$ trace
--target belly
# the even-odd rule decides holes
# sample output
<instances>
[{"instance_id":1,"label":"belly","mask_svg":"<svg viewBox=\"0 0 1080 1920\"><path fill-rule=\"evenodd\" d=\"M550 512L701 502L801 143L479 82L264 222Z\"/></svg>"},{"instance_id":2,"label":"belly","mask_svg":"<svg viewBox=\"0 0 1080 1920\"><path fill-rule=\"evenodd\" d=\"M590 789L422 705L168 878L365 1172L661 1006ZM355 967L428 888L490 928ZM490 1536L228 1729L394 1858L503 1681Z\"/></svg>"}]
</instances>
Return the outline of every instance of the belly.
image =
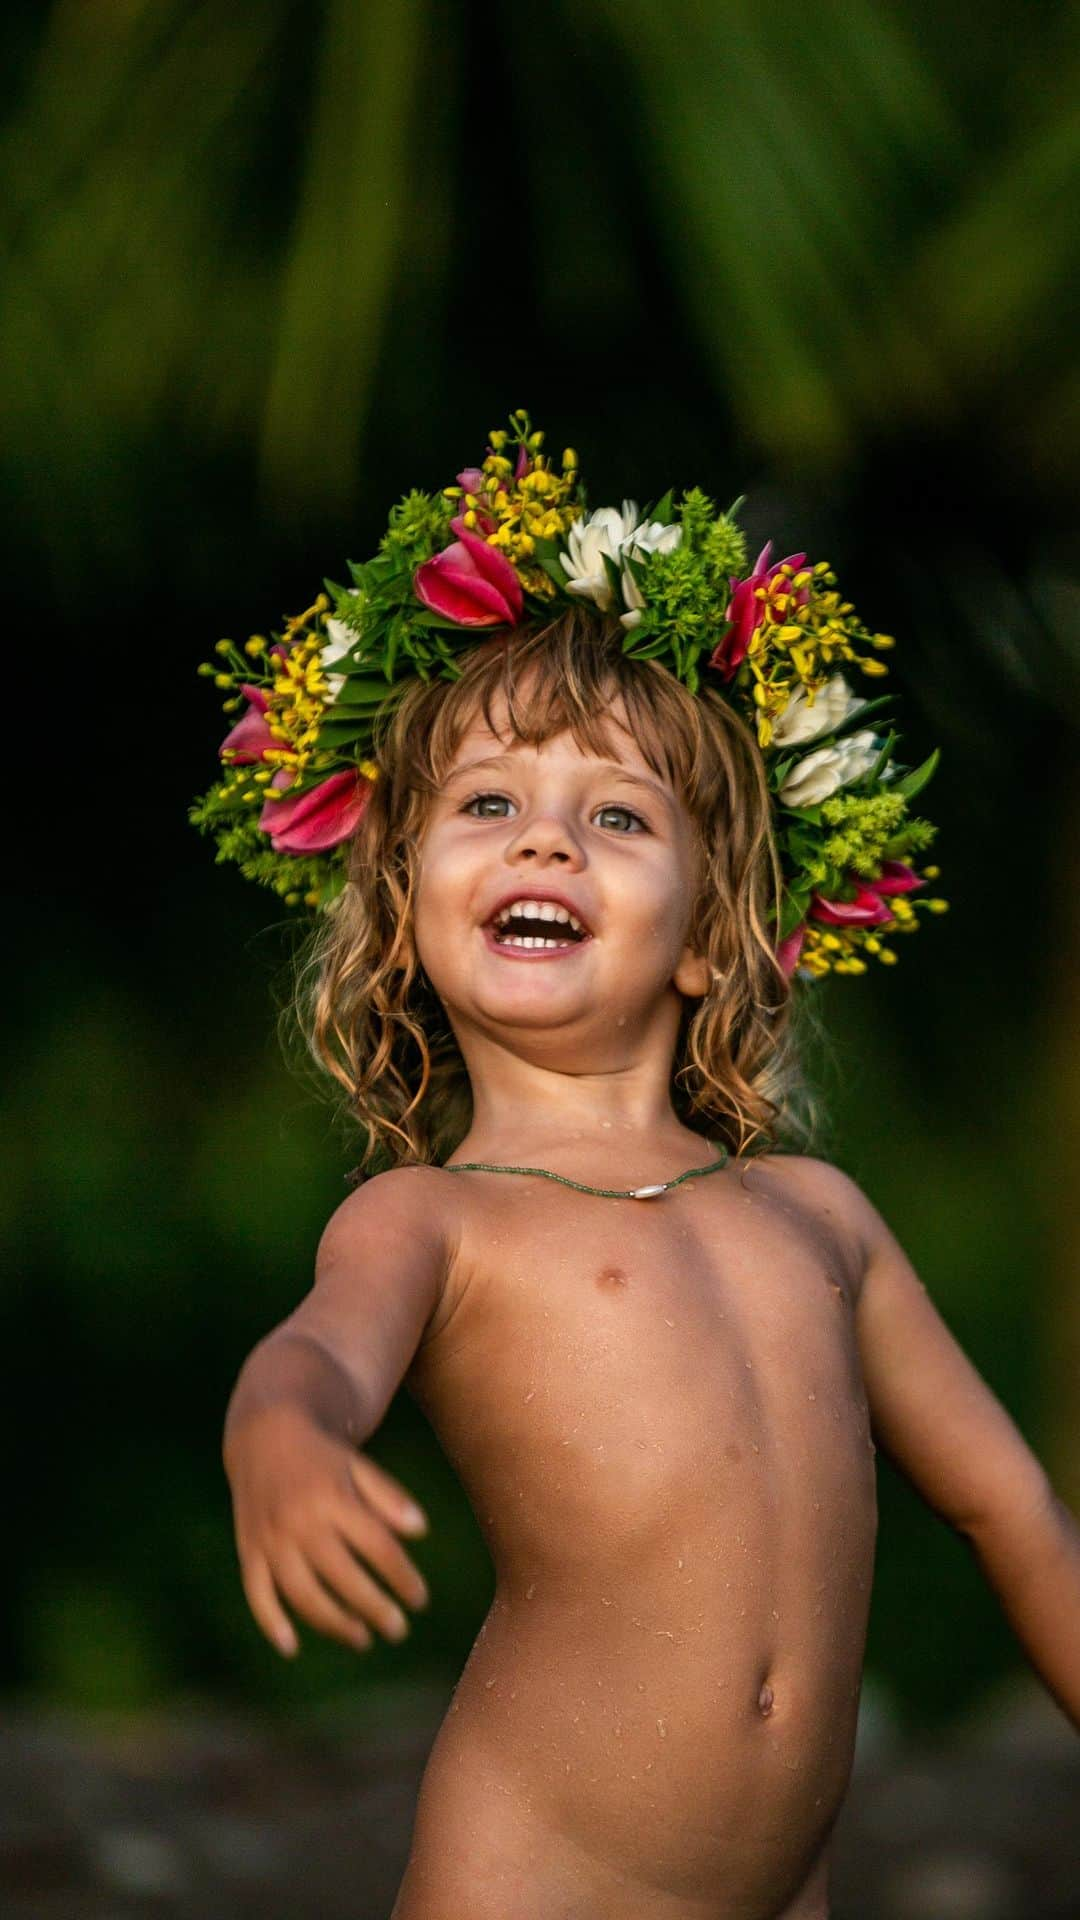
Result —
<instances>
[{"instance_id":1,"label":"belly","mask_svg":"<svg viewBox=\"0 0 1080 1920\"><path fill-rule=\"evenodd\" d=\"M434 1920L467 1910L477 1920L556 1920L691 1920L766 1920L781 1913L804 1882L842 1803L851 1770L873 1558L874 1513L850 1514L839 1542L819 1527L816 1547L790 1540L773 1554L744 1528L690 1522L685 1510L664 1552L614 1570L606 1557L591 1576L500 1586L463 1672L429 1761L418 1808L413 1855L399 1917Z\"/></svg>"}]
</instances>

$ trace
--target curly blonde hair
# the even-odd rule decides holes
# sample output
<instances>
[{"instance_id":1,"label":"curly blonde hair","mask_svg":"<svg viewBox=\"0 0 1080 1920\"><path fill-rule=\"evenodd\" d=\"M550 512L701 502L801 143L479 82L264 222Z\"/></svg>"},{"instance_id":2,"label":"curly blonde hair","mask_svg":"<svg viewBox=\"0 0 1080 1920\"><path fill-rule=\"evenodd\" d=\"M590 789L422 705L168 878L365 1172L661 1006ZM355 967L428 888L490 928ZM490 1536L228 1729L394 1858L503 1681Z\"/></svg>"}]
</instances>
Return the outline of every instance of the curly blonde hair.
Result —
<instances>
[{"instance_id":1,"label":"curly blonde hair","mask_svg":"<svg viewBox=\"0 0 1080 1920\"><path fill-rule=\"evenodd\" d=\"M503 694L507 728L518 741L537 747L567 729L583 753L607 754L606 725L613 698L621 696L632 734L646 762L680 792L696 830L696 894L687 941L707 959L712 985L705 995L684 1005L672 1067L671 1100L679 1120L739 1155L786 1145L806 1149L814 1106L794 1045L791 984L776 960L765 911L780 898L780 872L763 761L752 731L718 692L708 686L695 695L654 659L627 657L619 620L582 603L544 624L491 634L459 660L460 678L414 682L380 711L373 750L380 774L349 852L347 885L313 937L300 968L295 1007L311 1055L343 1088L348 1112L367 1136L358 1178L394 1165L440 1163L462 1141L472 1118L469 1078L448 1018L420 965L413 934L413 912L424 833L432 802L465 734L481 712L493 732L492 701Z\"/></svg>"}]
</instances>

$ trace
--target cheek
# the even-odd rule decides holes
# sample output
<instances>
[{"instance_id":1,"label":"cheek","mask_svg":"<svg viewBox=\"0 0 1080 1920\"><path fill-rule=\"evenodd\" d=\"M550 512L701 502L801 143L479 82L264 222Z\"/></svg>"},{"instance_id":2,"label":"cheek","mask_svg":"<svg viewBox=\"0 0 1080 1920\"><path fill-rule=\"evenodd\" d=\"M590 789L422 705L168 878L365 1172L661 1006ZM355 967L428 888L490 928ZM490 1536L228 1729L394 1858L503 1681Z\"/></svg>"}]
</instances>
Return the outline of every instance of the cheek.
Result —
<instances>
[{"instance_id":1,"label":"cheek","mask_svg":"<svg viewBox=\"0 0 1080 1920\"><path fill-rule=\"evenodd\" d=\"M451 832L436 825L424 838L419 849L414 917L418 938L434 933L451 917L456 918L469 912L470 902L476 894L479 877L476 870L475 850Z\"/></svg>"}]
</instances>

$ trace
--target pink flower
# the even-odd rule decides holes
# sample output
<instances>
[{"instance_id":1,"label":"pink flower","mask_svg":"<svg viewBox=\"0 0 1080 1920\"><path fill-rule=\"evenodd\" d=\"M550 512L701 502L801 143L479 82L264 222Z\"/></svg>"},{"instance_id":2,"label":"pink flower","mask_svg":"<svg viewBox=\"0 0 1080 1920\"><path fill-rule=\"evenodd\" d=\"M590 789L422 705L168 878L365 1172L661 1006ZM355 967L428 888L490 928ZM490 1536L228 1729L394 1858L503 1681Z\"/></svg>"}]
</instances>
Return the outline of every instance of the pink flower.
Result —
<instances>
[{"instance_id":1,"label":"pink flower","mask_svg":"<svg viewBox=\"0 0 1080 1920\"><path fill-rule=\"evenodd\" d=\"M259 820L260 829L269 834L274 851L289 854L308 854L327 850L337 845L355 831L365 813L373 783L353 769L347 769L333 775L321 784L292 798L268 799L264 805ZM293 777L282 768L271 783L276 787L285 786Z\"/></svg>"},{"instance_id":2,"label":"pink flower","mask_svg":"<svg viewBox=\"0 0 1080 1920\"><path fill-rule=\"evenodd\" d=\"M504 555L466 527L461 516L451 522L457 541L418 568L413 580L417 598L432 610L462 627L516 626L523 609L523 590L514 568Z\"/></svg>"},{"instance_id":3,"label":"pink flower","mask_svg":"<svg viewBox=\"0 0 1080 1920\"><path fill-rule=\"evenodd\" d=\"M870 883L873 891L884 896L910 892L924 885L925 881L916 875L912 869L903 862L887 860L882 863L882 869L880 875Z\"/></svg>"},{"instance_id":4,"label":"pink flower","mask_svg":"<svg viewBox=\"0 0 1080 1920\"><path fill-rule=\"evenodd\" d=\"M796 969L806 936L806 925L805 920L776 946L776 957L785 975L790 978Z\"/></svg>"},{"instance_id":5,"label":"pink flower","mask_svg":"<svg viewBox=\"0 0 1080 1920\"><path fill-rule=\"evenodd\" d=\"M731 628L716 648L708 664L719 671L726 682L731 681L748 650L755 631L764 623L767 601L756 598L756 589L763 586L768 588L782 566L790 566L797 572L805 565L806 553L793 554L784 561L769 566L772 544L771 539L761 551L750 576L742 581L732 578L732 597L727 611ZM809 586L794 591L792 598L795 605L804 605L809 595Z\"/></svg>"},{"instance_id":6,"label":"pink flower","mask_svg":"<svg viewBox=\"0 0 1080 1920\"><path fill-rule=\"evenodd\" d=\"M889 895L909 892L926 884L906 864L896 861L885 861L879 878L869 883L858 882L856 895L853 901L829 901L814 893L809 913L814 920L831 925L876 925L891 922L895 917L885 902Z\"/></svg>"},{"instance_id":7,"label":"pink flower","mask_svg":"<svg viewBox=\"0 0 1080 1920\"><path fill-rule=\"evenodd\" d=\"M266 694L255 685L243 684L241 690L250 704L244 715L225 738L219 750L221 757L228 755L230 765L248 765L260 761L266 750L280 745L273 735L264 717L268 703Z\"/></svg>"}]
</instances>

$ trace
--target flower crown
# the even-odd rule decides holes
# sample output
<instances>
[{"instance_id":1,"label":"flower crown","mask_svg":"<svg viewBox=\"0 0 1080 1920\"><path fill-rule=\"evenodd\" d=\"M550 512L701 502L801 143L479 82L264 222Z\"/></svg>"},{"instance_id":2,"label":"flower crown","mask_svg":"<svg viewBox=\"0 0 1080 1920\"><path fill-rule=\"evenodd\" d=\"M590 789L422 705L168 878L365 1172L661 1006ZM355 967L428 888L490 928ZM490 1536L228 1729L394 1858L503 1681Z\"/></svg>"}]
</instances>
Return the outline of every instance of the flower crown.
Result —
<instances>
[{"instance_id":1,"label":"flower crown","mask_svg":"<svg viewBox=\"0 0 1080 1920\"><path fill-rule=\"evenodd\" d=\"M751 725L763 756L783 881L775 932L777 958L788 976L866 972L866 955L894 964L893 936L917 930L916 906L945 912L943 898L912 898L940 869L911 865L938 831L907 808L937 768L938 749L916 769L905 769L891 757L899 735L868 726L895 697L864 698L851 690L847 671L880 678L888 669L876 655L896 644L888 634L868 632L839 592L831 567L797 552L773 564L769 541L750 570L736 502L724 513L697 488L640 512L634 500L588 513L576 453L567 449L557 472L542 451L544 438L521 409L490 437L486 457L436 496L412 491L393 510L375 558L350 568L351 586L332 584L280 634L217 643L218 662L200 666L226 694L225 711L239 716L219 749L224 773L190 811L193 824L217 838L217 856L297 905L329 908L345 883L345 852L380 772L371 756L373 716L417 678L458 678L458 656L483 629L503 629L557 614L559 604L583 598L619 614L628 656L659 659L692 693L709 684Z\"/></svg>"}]
</instances>

